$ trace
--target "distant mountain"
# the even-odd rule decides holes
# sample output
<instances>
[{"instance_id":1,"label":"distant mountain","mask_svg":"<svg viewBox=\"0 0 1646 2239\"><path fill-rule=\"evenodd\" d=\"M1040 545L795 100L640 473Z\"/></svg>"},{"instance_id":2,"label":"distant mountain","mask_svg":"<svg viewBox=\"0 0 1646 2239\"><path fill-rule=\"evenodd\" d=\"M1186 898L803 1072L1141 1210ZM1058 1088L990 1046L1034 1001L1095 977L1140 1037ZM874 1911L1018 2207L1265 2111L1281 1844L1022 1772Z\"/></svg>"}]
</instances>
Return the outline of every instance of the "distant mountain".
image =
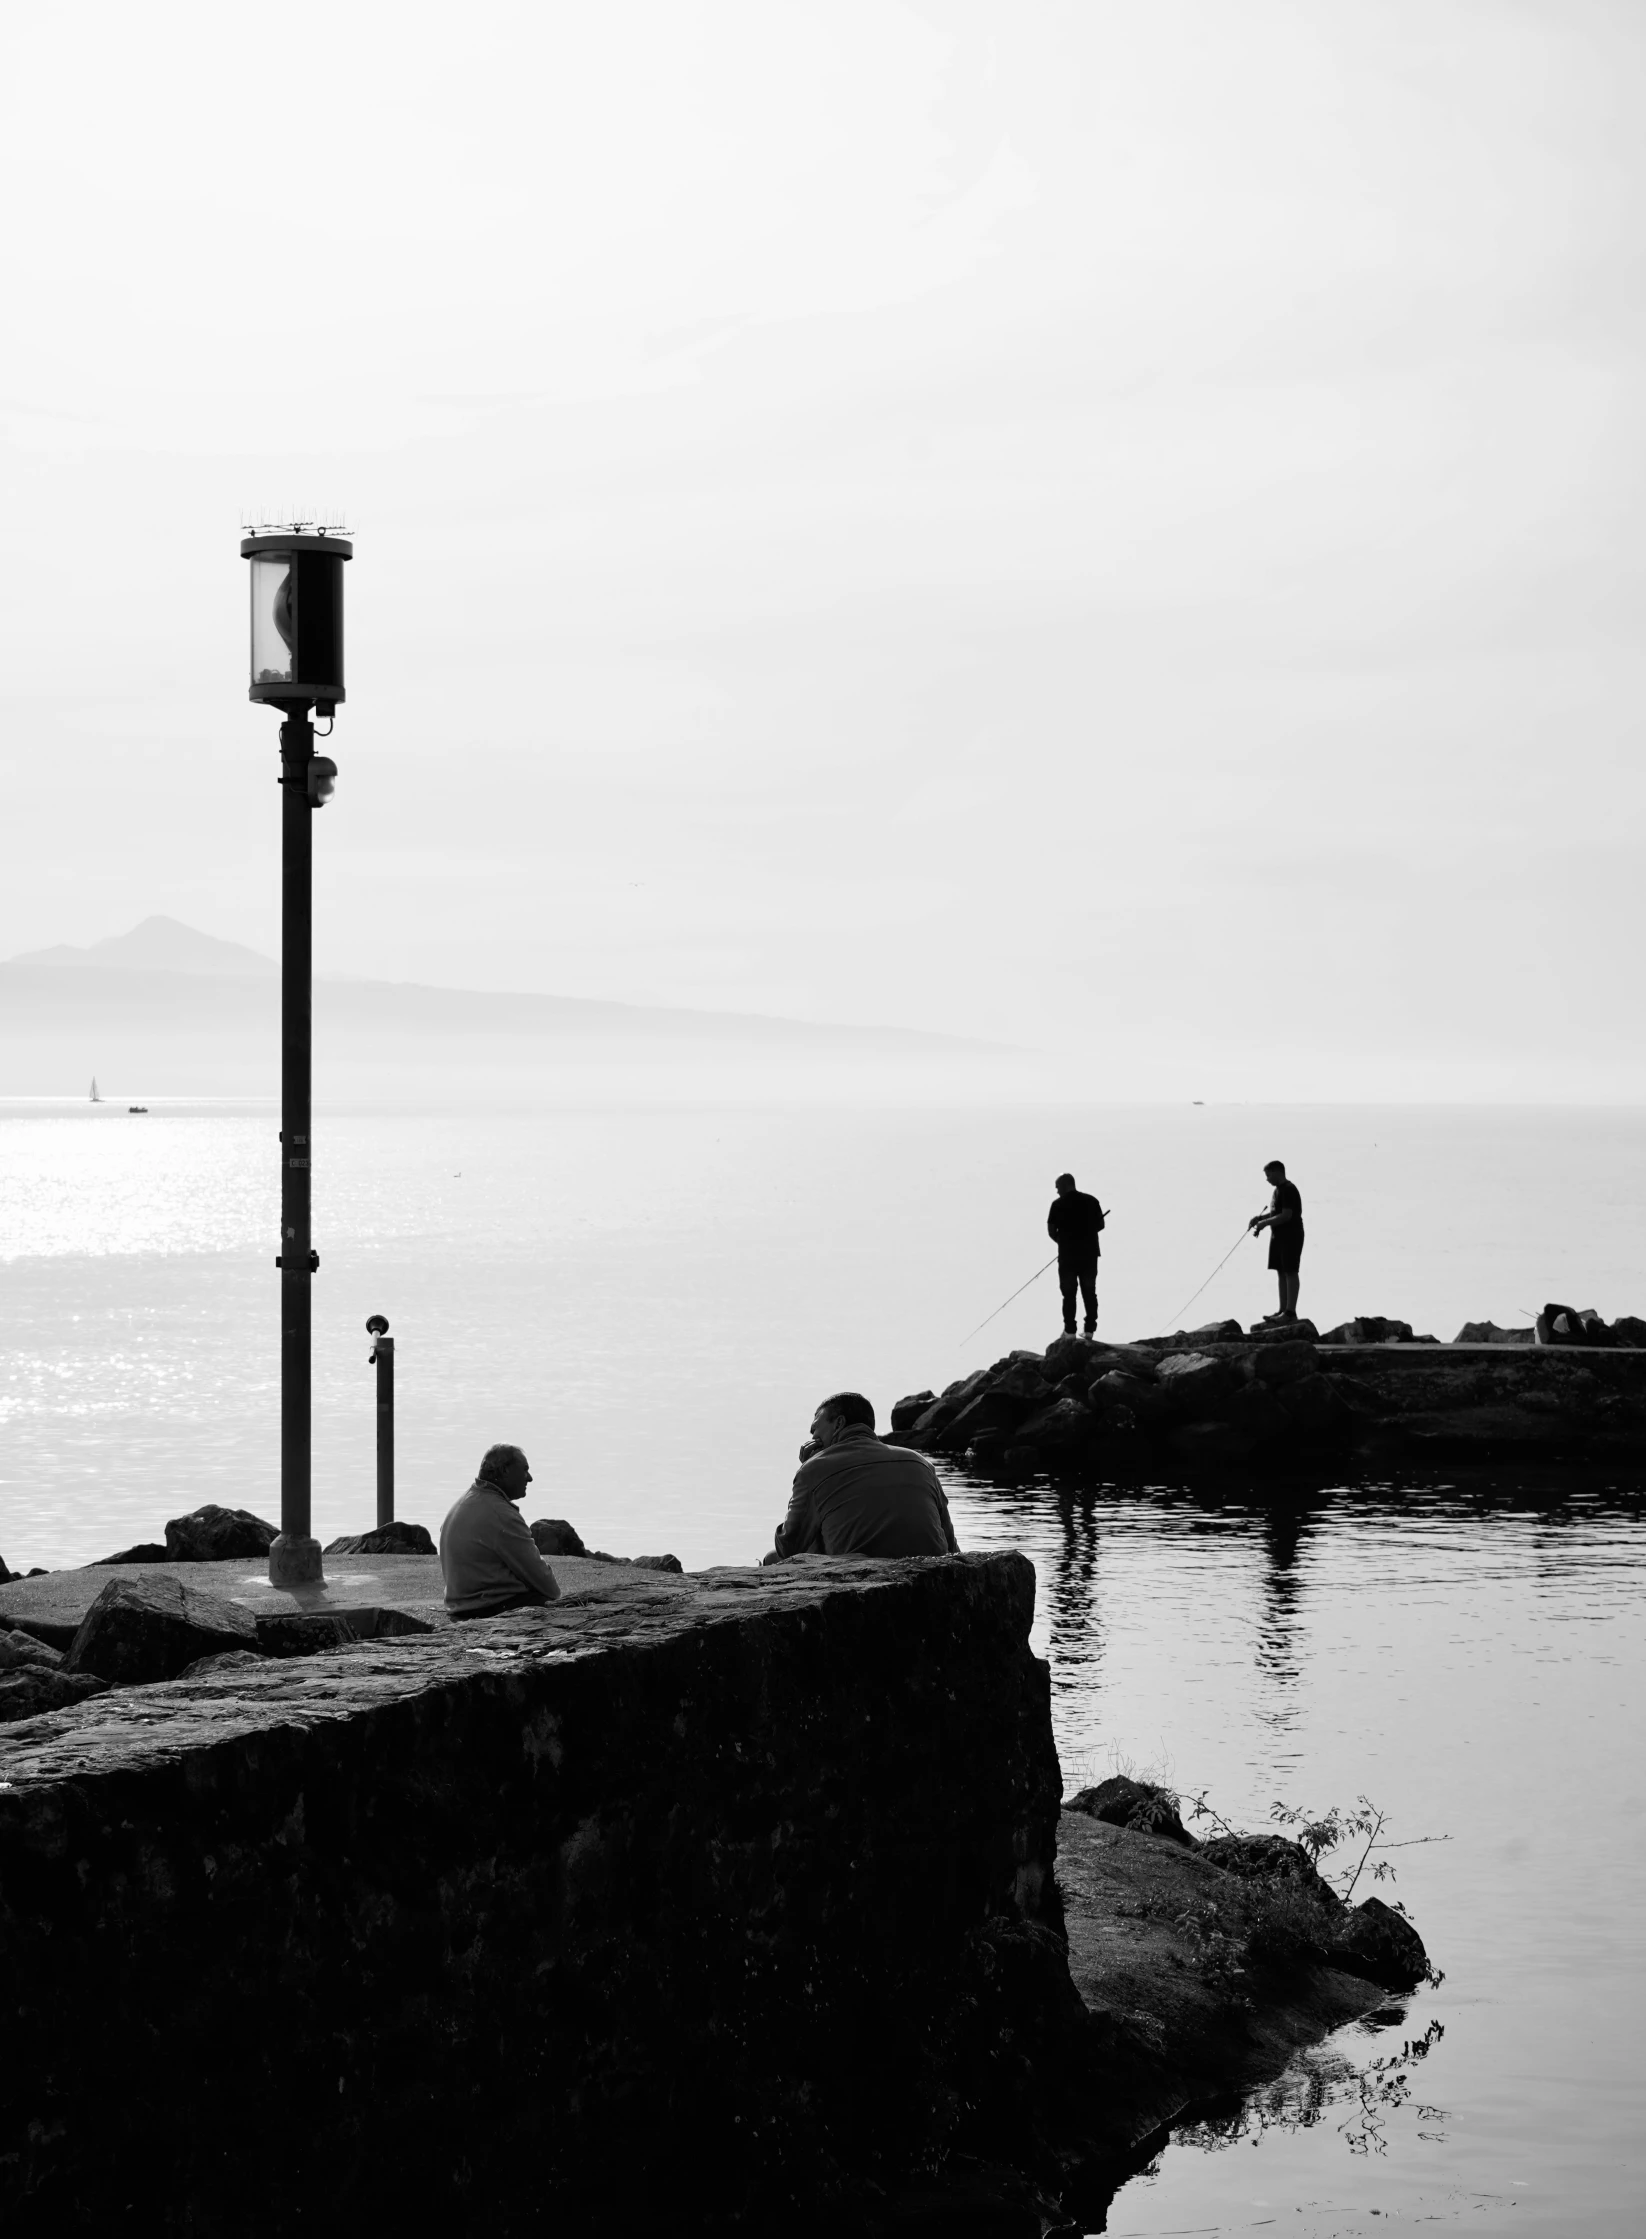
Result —
<instances>
[{"instance_id":1,"label":"distant mountain","mask_svg":"<svg viewBox=\"0 0 1646 2239\"><path fill-rule=\"evenodd\" d=\"M0 1093L18 1093L49 1072L95 1069L155 1080L154 1066L186 1052L192 1078L207 1055L226 1063L235 1051L259 1064L277 1060L278 966L256 951L157 915L125 934L82 948L63 945L0 962ZM577 1054L645 1052L667 1062L734 1056L929 1059L1000 1057L1001 1045L908 1029L804 1022L762 1015L637 1005L575 997L438 988L407 982L320 979L313 994L319 1046L367 1063L421 1054L437 1062L489 1060L505 1066Z\"/></svg>"},{"instance_id":2,"label":"distant mountain","mask_svg":"<svg viewBox=\"0 0 1646 2239\"><path fill-rule=\"evenodd\" d=\"M8 959L10 966L89 969L103 971L176 973L199 977L269 979L279 975L275 961L246 946L207 935L169 917L154 914L123 935L110 937L84 948L63 944Z\"/></svg>"}]
</instances>

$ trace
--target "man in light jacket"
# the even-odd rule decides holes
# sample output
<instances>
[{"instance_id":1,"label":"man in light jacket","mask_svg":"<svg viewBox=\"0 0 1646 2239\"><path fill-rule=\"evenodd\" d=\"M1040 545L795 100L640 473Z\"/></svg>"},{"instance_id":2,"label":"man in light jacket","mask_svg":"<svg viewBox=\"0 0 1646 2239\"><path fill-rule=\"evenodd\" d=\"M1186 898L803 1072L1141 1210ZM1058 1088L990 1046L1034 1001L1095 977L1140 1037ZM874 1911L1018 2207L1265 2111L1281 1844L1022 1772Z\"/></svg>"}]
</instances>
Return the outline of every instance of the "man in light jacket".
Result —
<instances>
[{"instance_id":1,"label":"man in light jacket","mask_svg":"<svg viewBox=\"0 0 1646 2239\"><path fill-rule=\"evenodd\" d=\"M508 1610L545 1606L559 1598L560 1590L553 1573L544 1562L517 1508L532 1479L525 1454L517 1446L498 1444L486 1450L475 1481L450 1510L441 1527L439 1550L448 1612L455 1621L486 1617Z\"/></svg>"}]
</instances>

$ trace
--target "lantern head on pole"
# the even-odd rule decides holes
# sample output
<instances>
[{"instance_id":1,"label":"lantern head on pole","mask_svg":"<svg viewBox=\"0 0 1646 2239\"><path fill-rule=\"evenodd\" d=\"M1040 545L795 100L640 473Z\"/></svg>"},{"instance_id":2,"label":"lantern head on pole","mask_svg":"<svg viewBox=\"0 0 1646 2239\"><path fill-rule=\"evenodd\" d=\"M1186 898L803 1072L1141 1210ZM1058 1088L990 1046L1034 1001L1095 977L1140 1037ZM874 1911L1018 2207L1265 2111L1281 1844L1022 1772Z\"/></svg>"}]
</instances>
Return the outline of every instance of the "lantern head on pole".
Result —
<instances>
[{"instance_id":1,"label":"lantern head on pole","mask_svg":"<svg viewBox=\"0 0 1646 2239\"><path fill-rule=\"evenodd\" d=\"M312 705L325 720L345 698L343 565L352 557L352 539L324 525L301 523L259 525L241 541L241 553L251 562L251 655L249 697L254 701L284 707Z\"/></svg>"}]
</instances>

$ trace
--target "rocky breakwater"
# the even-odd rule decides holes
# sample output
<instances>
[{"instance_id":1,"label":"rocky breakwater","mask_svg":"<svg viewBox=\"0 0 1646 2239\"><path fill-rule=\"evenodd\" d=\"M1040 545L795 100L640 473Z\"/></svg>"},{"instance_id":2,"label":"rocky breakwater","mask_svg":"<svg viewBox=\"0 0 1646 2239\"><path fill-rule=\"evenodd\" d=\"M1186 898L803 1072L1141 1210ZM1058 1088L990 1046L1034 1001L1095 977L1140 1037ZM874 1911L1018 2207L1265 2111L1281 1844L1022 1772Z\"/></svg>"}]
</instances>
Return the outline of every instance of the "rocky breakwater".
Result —
<instances>
[{"instance_id":1,"label":"rocky breakwater","mask_svg":"<svg viewBox=\"0 0 1646 2239\"><path fill-rule=\"evenodd\" d=\"M1350 1453L1460 1457L1537 1453L1600 1461L1646 1459L1646 1348L1508 1342L1488 1325L1472 1325L1451 1345L1412 1336L1410 1325L1362 1317L1323 1336L1310 1324L1248 1332L1232 1321L1126 1344L1066 1336L1043 1352L1017 1350L945 1388L908 1395L892 1409L890 1436L922 1451L964 1459L982 1470L1014 1476L1044 1470L1090 1475L1160 1461L1285 1467Z\"/></svg>"},{"instance_id":2,"label":"rocky breakwater","mask_svg":"<svg viewBox=\"0 0 1646 2239\"><path fill-rule=\"evenodd\" d=\"M255 1659L107 1693L0 1733L0 1946L18 2055L0 2072L0 2213L9 2232L80 2230L119 2221L207 2236L326 2228L356 2214L460 2231L535 2231L557 2209L611 2228L873 2229L907 2191L943 2199L998 2166L1005 2195L1059 2169L1090 2071L1089 2020L1067 1977L1052 1877L1060 1790L1045 1666L1029 1652L1034 1574L1019 1556L892 1564L824 1560L683 1578L618 1566L553 1608L294 1660Z\"/></svg>"}]
</instances>

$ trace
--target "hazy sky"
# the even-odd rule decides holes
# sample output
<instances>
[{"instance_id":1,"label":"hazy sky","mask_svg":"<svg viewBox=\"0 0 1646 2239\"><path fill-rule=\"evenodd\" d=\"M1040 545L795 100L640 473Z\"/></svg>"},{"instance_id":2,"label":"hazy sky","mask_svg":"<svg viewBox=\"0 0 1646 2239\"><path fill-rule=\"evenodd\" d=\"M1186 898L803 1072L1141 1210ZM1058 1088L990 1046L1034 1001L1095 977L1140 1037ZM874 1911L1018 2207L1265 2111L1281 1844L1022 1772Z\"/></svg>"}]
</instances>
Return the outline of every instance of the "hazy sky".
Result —
<instances>
[{"instance_id":1,"label":"hazy sky","mask_svg":"<svg viewBox=\"0 0 1646 2239\"><path fill-rule=\"evenodd\" d=\"M1646 11L1627 0L555 0L226 7L89 1L9 15L0 65L4 693L0 953L115 933L153 910L271 949L278 935L275 721L246 703L244 516L318 507L356 525L338 791L317 836L321 968L1069 1042L1096 1086L1115 1096L1642 1095L1642 361L1646 354Z\"/></svg>"}]
</instances>

